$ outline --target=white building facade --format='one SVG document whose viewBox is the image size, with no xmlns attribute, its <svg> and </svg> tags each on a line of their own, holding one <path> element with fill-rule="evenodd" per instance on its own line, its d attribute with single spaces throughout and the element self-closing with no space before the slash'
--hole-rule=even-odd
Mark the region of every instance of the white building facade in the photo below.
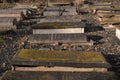
<svg viewBox="0 0 120 80">
<path fill-rule="evenodd" d="M 33 29 L 33 34 L 65 34 L 74 33 L 72 34 L 79 33 L 84 33 L 84 28 L 67 28 L 65 29 Z"/>
<path fill-rule="evenodd" d="M 120 28 L 116 28 L 116 36 L 120 41 Z"/>
</svg>

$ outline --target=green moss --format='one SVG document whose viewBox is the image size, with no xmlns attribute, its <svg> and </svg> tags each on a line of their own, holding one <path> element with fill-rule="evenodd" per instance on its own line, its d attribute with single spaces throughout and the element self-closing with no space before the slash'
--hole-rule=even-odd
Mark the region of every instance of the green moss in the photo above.
<svg viewBox="0 0 120 80">
<path fill-rule="evenodd" d="M 31 27 L 36 29 L 40 28 L 38 29 L 56 29 L 69 28 L 73 28 L 77 27 L 75 28 L 84 27 L 84 25 L 80 23 L 76 22 L 77 23 L 73 22 L 55 22 L 51 23 L 46 23 L 36 24 Z M 79 25 L 81 26 L 78 26 Z"/>
<path fill-rule="evenodd" d="M 47 51 L 39 50 L 32 50 L 22 49 L 19 54 L 17 54 L 16 58 L 26 60 L 31 60 L 46 61 L 68 61 L 69 63 L 69 61 L 73 62 L 71 61 L 76 62 L 86 62 L 84 63 L 91 62 L 106 62 L 104 58 L 100 53 L 96 52 L 86 52 L 72 51 L 51 51 L 47 50 L 49 51 L 45 50 Z"/>
</svg>

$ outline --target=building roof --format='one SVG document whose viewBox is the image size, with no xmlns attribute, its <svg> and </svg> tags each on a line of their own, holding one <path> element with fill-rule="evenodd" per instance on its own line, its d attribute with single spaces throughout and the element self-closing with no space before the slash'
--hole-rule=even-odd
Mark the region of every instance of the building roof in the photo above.
<svg viewBox="0 0 120 80">
<path fill-rule="evenodd" d="M 120 8 L 107 8 L 109 7 L 100 8 L 94 7 L 93 9 L 99 10 L 112 11 L 120 11 Z"/>
<path fill-rule="evenodd" d="M 57 2 L 55 3 L 60 2 L 62 3 L 63 2 L 69 2 L 71 0 L 49 0 L 49 2 Z"/>
<path fill-rule="evenodd" d="M 82 68 L 86 67 L 84 68 L 88 67 L 86 68 L 92 67 L 92 68 L 94 67 L 99 68 L 103 67 L 101 68 L 107 68 L 111 66 L 106 62 L 106 61 L 102 54 L 101 54 L 97 52 L 87 52 L 71 51 L 57 51 L 41 50 L 33 50 L 23 49 L 13 58 L 12 63 L 14 65 L 22 65 L 37 66 L 62 66 L 77 67 L 84 67 Z"/>
<path fill-rule="evenodd" d="M 59 6 L 61 7 L 57 6 L 47 6 L 49 7 L 45 7 L 43 11 L 43 15 L 46 16 L 53 16 L 54 15 L 59 16 L 70 15 L 68 16 L 73 15 L 75 16 L 76 14 L 77 16 L 76 7 L 72 6 Z M 58 5 L 64 5 L 62 4 L 55 4 Z M 53 13 L 53 14 L 52 15 L 52 13 Z"/>
<path fill-rule="evenodd" d="M 45 11 L 61 11 L 59 10 L 64 11 L 76 11 L 76 8 L 72 6 L 68 6 L 56 7 L 58 6 L 54 7 L 53 6 L 51 7 L 47 7 L 46 6 Z"/>
<path fill-rule="evenodd" d="M 11 9 L 0 9 L 0 14 L 8 14 L 9 12 L 9 14 L 22 13 L 22 11 L 21 10 Z"/>
<path fill-rule="evenodd" d="M 62 2 L 64 3 L 58 2 L 53 2 L 47 5 L 52 6 L 66 6 L 71 4 L 68 2 Z"/>
<path fill-rule="evenodd" d="M 49 0 L 48 3 L 49 6 L 63 6 L 70 5 L 70 1 L 68 0 L 61 0 L 63 1 L 57 0 Z"/>
<path fill-rule="evenodd" d="M 96 14 L 102 17 L 111 16 L 120 16 L 120 12 L 99 12 Z"/>
<path fill-rule="evenodd" d="M 59 43 L 57 42 L 65 43 L 71 43 L 69 44 L 76 43 L 80 43 L 84 42 L 82 43 L 87 42 L 87 38 L 85 34 L 79 33 L 74 33 L 68 34 L 70 33 L 66 34 L 59 34 L 55 33 L 57 34 L 38 34 L 30 35 L 29 37 L 29 41 L 32 43 L 49 43 L 47 44 L 52 43 Z"/>
<path fill-rule="evenodd" d="M 81 22 L 48 22 L 46 23 L 42 23 L 36 24 L 32 26 L 32 29 L 58 29 L 71 28 L 80 28 L 85 27 L 85 24 Z"/>
<path fill-rule="evenodd" d="M 6 22 L 6 23 L 8 22 L 12 22 L 17 19 L 14 17 L 0 17 L 0 22 Z"/>
<path fill-rule="evenodd" d="M 17 19 L 13 17 L 0 17 L 0 25 L 1 31 L 8 30 L 12 28 L 12 27 L 16 25 Z"/>
<path fill-rule="evenodd" d="M 22 71 L 8 71 L 3 77 L 1 80 L 29 80 L 27 79 L 32 80 L 115 80 L 118 78 L 114 75 L 116 74 L 112 72 L 103 72 L 105 73 L 99 72 L 36 72 Z"/>
<path fill-rule="evenodd" d="M 93 6 L 114 6 L 110 3 L 94 3 Z"/>
<path fill-rule="evenodd" d="M 14 3 L 0 3 L 0 9 L 6 9 L 15 7 L 17 5 Z"/>
<path fill-rule="evenodd" d="M 115 17 L 105 18 L 106 17 L 102 18 L 102 20 L 101 24 L 116 24 L 120 23 L 120 16 L 113 16 Z"/>
<path fill-rule="evenodd" d="M 10 9 L 2 9 L 0 10 L 0 14 L 20 14 L 27 15 L 28 10 L 30 13 L 30 10 L 26 8 L 12 8 Z"/>
<path fill-rule="evenodd" d="M 38 19 L 41 21 L 37 22 L 38 23 L 51 22 L 81 22 L 80 16 L 48 16 L 46 17 Z"/>
<path fill-rule="evenodd" d="M 59 7 L 55 7 L 51 6 L 53 7 L 46 7 L 43 12 L 44 16 L 51 16 L 55 15 L 58 16 L 63 15 L 61 16 L 66 15 L 77 15 L 76 8 L 72 6 L 65 6 Z"/>
</svg>

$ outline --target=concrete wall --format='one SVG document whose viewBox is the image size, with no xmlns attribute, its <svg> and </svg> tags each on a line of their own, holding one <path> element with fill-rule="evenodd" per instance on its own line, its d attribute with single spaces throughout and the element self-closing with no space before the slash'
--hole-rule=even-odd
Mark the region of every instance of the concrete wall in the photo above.
<svg viewBox="0 0 120 80">
<path fill-rule="evenodd" d="M 13 70 L 18 71 L 60 71 L 65 72 L 63 71 L 68 72 L 94 72 L 92 71 L 99 72 L 107 72 L 107 68 L 81 68 L 67 67 L 47 67 L 42 66 L 38 67 L 14 67 Z"/>
<path fill-rule="evenodd" d="M 116 28 L 116 36 L 120 41 L 120 29 Z"/>
<path fill-rule="evenodd" d="M 84 28 L 69 28 L 67 29 L 33 29 L 33 34 L 62 34 L 65 33 L 63 34 L 72 33 L 84 33 Z"/>
</svg>

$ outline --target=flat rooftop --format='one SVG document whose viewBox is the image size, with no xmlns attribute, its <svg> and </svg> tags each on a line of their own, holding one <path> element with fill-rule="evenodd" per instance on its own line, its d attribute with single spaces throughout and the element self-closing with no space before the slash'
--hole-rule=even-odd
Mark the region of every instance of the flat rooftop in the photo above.
<svg viewBox="0 0 120 80">
<path fill-rule="evenodd" d="M 43 11 L 43 15 L 47 17 L 50 16 L 77 16 L 76 8 L 72 6 L 63 6 L 59 7 L 55 6 L 56 7 L 51 6 L 53 7 L 46 7 Z"/>
<path fill-rule="evenodd" d="M 49 34 L 34 34 L 29 36 L 28 39 L 29 39 L 28 42 L 33 43 L 49 43 L 47 44 L 51 43 L 55 43 L 55 44 L 59 42 L 64 43 L 71 43 L 69 44 L 76 43 L 87 42 L 87 38 L 85 34 L 79 33 L 71 33 L 67 34 L 69 33 L 65 34 L 64 33 L 60 34 L 56 33 L 52 34 L 53 33 Z"/>
<path fill-rule="evenodd" d="M 101 8 L 94 7 L 92 8 L 98 10 L 111 11 L 120 11 L 120 8 Z"/>
<path fill-rule="evenodd" d="M 50 22 L 81 22 L 80 16 L 68 16 L 62 15 L 64 16 L 49 16 L 45 17 L 45 15 L 42 19 L 41 17 L 37 23 L 41 23 Z"/>
<path fill-rule="evenodd" d="M 41 23 L 33 25 L 32 24 L 32 29 L 58 29 L 71 28 L 80 28 L 85 27 L 85 24 L 81 22 L 48 22 L 46 23 Z"/>
<path fill-rule="evenodd" d="M 49 7 L 51 6 L 47 7 L 46 6 L 45 11 L 61 11 L 59 10 L 64 11 L 76 11 L 76 7 L 72 6 L 60 6 L 62 7 L 56 6 Z"/>
<path fill-rule="evenodd" d="M 51 64 L 49 65 L 53 64 L 53 66 L 68 66 L 73 67 L 71 66 L 78 67 L 101 67 L 99 68 L 103 67 L 107 68 L 111 66 L 106 62 L 106 61 L 102 54 L 101 54 L 97 52 L 87 52 L 71 51 L 55 51 L 36 50 L 23 49 L 13 58 L 12 63 L 14 65 L 23 65 L 38 66 L 43 66 L 47 65 Z"/>
<path fill-rule="evenodd" d="M 36 72 L 22 71 L 8 71 L 3 77 L 1 80 L 115 80 L 117 79 L 115 75 L 115 73 L 111 72 L 103 72 L 105 73 L 99 72 Z"/>
</svg>

